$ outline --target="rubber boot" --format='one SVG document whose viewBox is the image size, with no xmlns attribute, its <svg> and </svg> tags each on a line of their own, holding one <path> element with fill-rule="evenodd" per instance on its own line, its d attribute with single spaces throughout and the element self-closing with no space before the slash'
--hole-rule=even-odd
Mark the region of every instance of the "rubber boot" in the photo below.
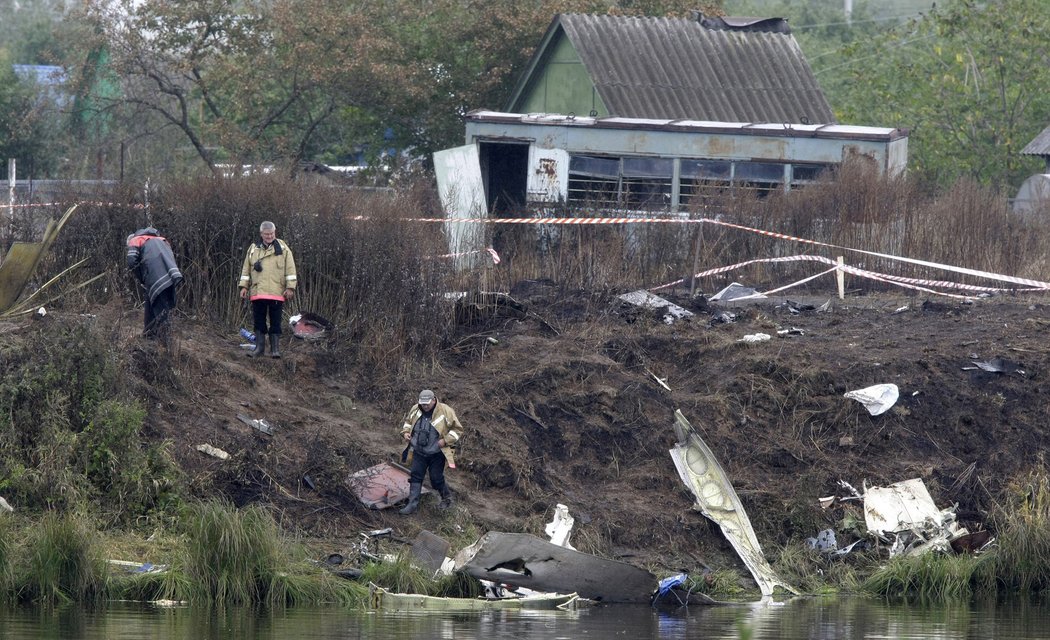
<svg viewBox="0 0 1050 640">
<path fill-rule="evenodd" d="M 269 334 L 270 342 L 270 352 L 272 358 L 281 358 L 281 355 L 279 351 L 279 344 L 280 334 L 275 334 L 271 333 L 273 334 Z"/>
<path fill-rule="evenodd" d="M 454 503 L 453 496 L 450 488 L 446 485 L 441 491 L 441 499 L 438 506 L 438 509 L 444 511 L 452 507 Z"/>
<path fill-rule="evenodd" d="M 409 501 L 406 506 L 399 510 L 400 515 L 410 515 L 416 512 L 419 507 L 420 498 L 422 487 L 422 483 L 410 483 L 410 488 Z"/>
<path fill-rule="evenodd" d="M 257 357 L 262 356 L 264 352 L 265 342 L 262 334 L 256 331 L 256 340 L 255 345 L 253 349 L 247 353 L 248 357 Z"/>
</svg>

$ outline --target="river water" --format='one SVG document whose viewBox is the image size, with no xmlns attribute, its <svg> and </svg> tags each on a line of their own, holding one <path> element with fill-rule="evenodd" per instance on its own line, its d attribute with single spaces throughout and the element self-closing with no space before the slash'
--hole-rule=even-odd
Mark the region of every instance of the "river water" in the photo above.
<svg viewBox="0 0 1050 640">
<path fill-rule="evenodd" d="M 581 639 L 641 638 L 758 639 L 989 639 L 1004 640 L 1050 638 L 1050 606 L 1027 602 L 956 604 L 927 607 L 887 603 L 870 599 L 837 597 L 833 598 L 799 598 L 774 606 L 747 604 L 718 607 L 694 606 L 673 611 L 659 611 L 639 605 L 600 606 L 573 612 L 489 612 L 454 614 L 398 614 L 354 611 L 337 608 L 300 609 L 260 612 L 242 608 L 217 612 L 187 606 L 161 607 L 131 603 L 111 603 L 97 610 L 71 606 L 52 608 L 30 607 L 0 607 L 0 637 L 5 640 L 70 639 L 234 640 L 277 639 L 328 640 L 374 638 L 397 640 Z"/>
</svg>

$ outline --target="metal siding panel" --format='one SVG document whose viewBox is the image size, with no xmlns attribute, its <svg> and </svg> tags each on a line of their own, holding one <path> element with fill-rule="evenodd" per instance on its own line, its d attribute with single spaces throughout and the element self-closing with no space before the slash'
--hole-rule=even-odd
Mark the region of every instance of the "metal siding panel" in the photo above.
<svg viewBox="0 0 1050 640">
<path fill-rule="evenodd" d="M 556 202 L 567 198 L 569 155 L 567 151 L 557 148 L 541 148 L 535 145 L 530 145 L 529 154 L 526 197 L 527 201 L 531 203 L 540 202 Z"/>
<path fill-rule="evenodd" d="M 907 137 L 892 141 L 888 144 L 887 157 L 887 164 L 886 171 L 889 176 L 897 176 L 903 174 L 906 169 L 907 162 L 908 140 Z"/>
<path fill-rule="evenodd" d="M 545 124 L 523 121 L 521 116 L 514 116 L 518 119 L 480 122 L 468 117 L 467 125 L 470 139 L 535 139 L 534 146 L 539 149 L 559 149 L 571 154 L 587 152 L 608 155 L 642 155 L 689 158 L 776 160 L 788 162 L 839 163 L 846 148 L 873 155 L 888 172 L 902 171 L 906 163 L 907 137 L 892 138 L 897 134 L 894 130 L 835 126 L 822 128 L 828 134 L 817 137 L 813 127 L 800 128 L 798 136 L 788 135 L 793 130 L 774 125 L 763 131 L 753 127 L 732 132 L 731 123 L 709 123 L 707 127 L 679 125 L 657 122 L 643 128 L 639 122 L 625 122 L 618 128 L 610 128 L 610 120 L 566 122 Z"/>
<path fill-rule="evenodd" d="M 439 151 L 433 153 L 434 168 L 441 201 L 447 218 L 484 218 L 488 214 L 481 172 L 477 145 L 470 144 Z M 477 223 L 445 223 L 445 231 L 451 253 L 463 253 L 481 248 L 484 235 L 481 225 Z M 469 255 L 455 258 L 457 268 L 462 269 L 471 266 L 472 259 Z"/>
</svg>

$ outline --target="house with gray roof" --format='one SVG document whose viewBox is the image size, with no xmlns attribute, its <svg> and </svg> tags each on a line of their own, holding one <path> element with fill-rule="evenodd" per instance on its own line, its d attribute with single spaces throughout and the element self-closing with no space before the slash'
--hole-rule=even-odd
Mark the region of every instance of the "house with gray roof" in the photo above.
<svg viewBox="0 0 1050 640">
<path fill-rule="evenodd" d="M 466 145 L 434 153 L 434 167 L 443 204 L 449 217 L 517 216 L 563 206 L 619 215 L 684 215 L 705 206 L 705 198 L 721 189 L 751 189 L 759 195 L 809 184 L 850 156 L 865 157 L 880 171 L 893 176 L 906 170 L 908 130 L 839 124 L 784 18 L 712 18 L 696 12 L 691 18 L 652 18 L 566 14 L 555 16 L 502 111 L 478 109 L 466 114 Z M 469 251 L 481 242 L 482 229 L 470 222 L 445 225 L 452 252 Z"/>
<path fill-rule="evenodd" d="M 785 19 L 713 17 L 695 13 L 691 19 L 564 14 L 555 17 L 533 55 L 503 111 L 517 113 L 573 113 L 580 116 L 700 120 L 730 122 L 822 124 L 835 124 L 834 114 Z"/>
</svg>

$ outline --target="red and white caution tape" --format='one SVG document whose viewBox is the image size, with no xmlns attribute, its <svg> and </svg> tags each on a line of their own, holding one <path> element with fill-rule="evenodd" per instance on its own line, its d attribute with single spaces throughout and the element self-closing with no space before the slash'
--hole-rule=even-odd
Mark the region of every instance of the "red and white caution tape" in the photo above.
<svg viewBox="0 0 1050 640">
<path fill-rule="evenodd" d="M 823 256 L 805 255 L 755 259 L 731 265 L 714 268 L 697 273 L 692 277 L 701 278 L 733 271 L 753 264 L 809 261 L 832 265 L 832 268 L 794 283 L 769 291 L 737 299 L 744 299 L 772 294 L 803 284 L 819 277 L 839 270 L 857 277 L 869 279 L 904 288 L 921 291 L 932 294 L 961 299 L 970 299 L 975 296 L 954 294 L 935 290 L 929 287 L 952 288 L 981 293 L 1020 292 L 1033 292 L 1046 291 L 1046 288 L 1029 288 L 1023 289 L 986 287 L 946 281 L 918 279 L 879 273 L 848 265 L 840 265 L 835 261 Z M 649 288 L 650 292 L 681 285 L 687 280 L 683 278 L 670 283 Z"/>
<path fill-rule="evenodd" d="M 599 217 L 545 218 L 530 217 L 528 218 L 402 218 L 407 221 L 424 222 L 498 224 L 537 224 L 582 225 L 643 224 L 712 224 L 774 238 L 855 253 L 983 278 L 1021 285 L 1039 290 L 1050 289 L 1050 283 L 1026 278 L 1022 278 L 940 263 L 848 247 L 755 228 L 710 218 L 690 218 Z M 354 219 L 366 219 L 363 215 Z"/>
<path fill-rule="evenodd" d="M 29 204 L 18 204 L 14 205 L 8 204 L 0 204 L 0 209 L 13 209 L 24 208 L 47 207 L 61 206 L 63 203 L 31 203 Z"/>
<path fill-rule="evenodd" d="M 1036 280 L 1011 276 L 911 258 L 858 249 L 806 239 L 779 233 L 762 230 L 717 220 L 704 219 L 705 222 L 776 238 L 819 246 L 902 262 L 968 275 L 1026 286 L 1041 290 L 1050 289 L 1050 283 Z"/>
<path fill-rule="evenodd" d="M 827 258 L 822 256 L 802 255 L 785 257 L 754 259 L 731 265 L 714 268 L 695 274 L 692 278 L 701 278 L 737 270 L 743 267 L 754 264 L 763 263 L 796 262 L 794 261 L 810 261 L 823 262 L 831 264 L 837 264 Z M 650 288 L 649 291 L 654 291 L 673 287 L 684 283 L 688 278 L 683 278 L 670 283 L 665 284 Z"/>
<path fill-rule="evenodd" d="M 501 261 L 500 257 L 496 251 L 491 247 L 488 248 L 463 252 L 456 253 L 442 254 L 435 257 L 440 258 L 454 258 L 477 254 L 480 253 L 488 253 L 493 262 L 494 265 L 498 265 Z"/>
<path fill-rule="evenodd" d="M 148 207 L 144 204 L 97 202 L 82 201 L 74 203 L 76 205 L 112 207 L 125 207 L 139 209 Z M 11 205 L 9 204 L 0 204 L 0 209 L 34 208 L 41 207 L 55 207 L 68 206 L 68 203 L 51 202 L 53 203 L 32 203 Z"/>
<path fill-rule="evenodd" d="M 838 266 L 824 271 L 784 286 L 761 293 L 756 292 L 750 295 L 733 298 L 733 301 L 745 300 L 755 298 L 762 298 L 806 283 L 820 277 L 838 271 Z"/>
</svg>

